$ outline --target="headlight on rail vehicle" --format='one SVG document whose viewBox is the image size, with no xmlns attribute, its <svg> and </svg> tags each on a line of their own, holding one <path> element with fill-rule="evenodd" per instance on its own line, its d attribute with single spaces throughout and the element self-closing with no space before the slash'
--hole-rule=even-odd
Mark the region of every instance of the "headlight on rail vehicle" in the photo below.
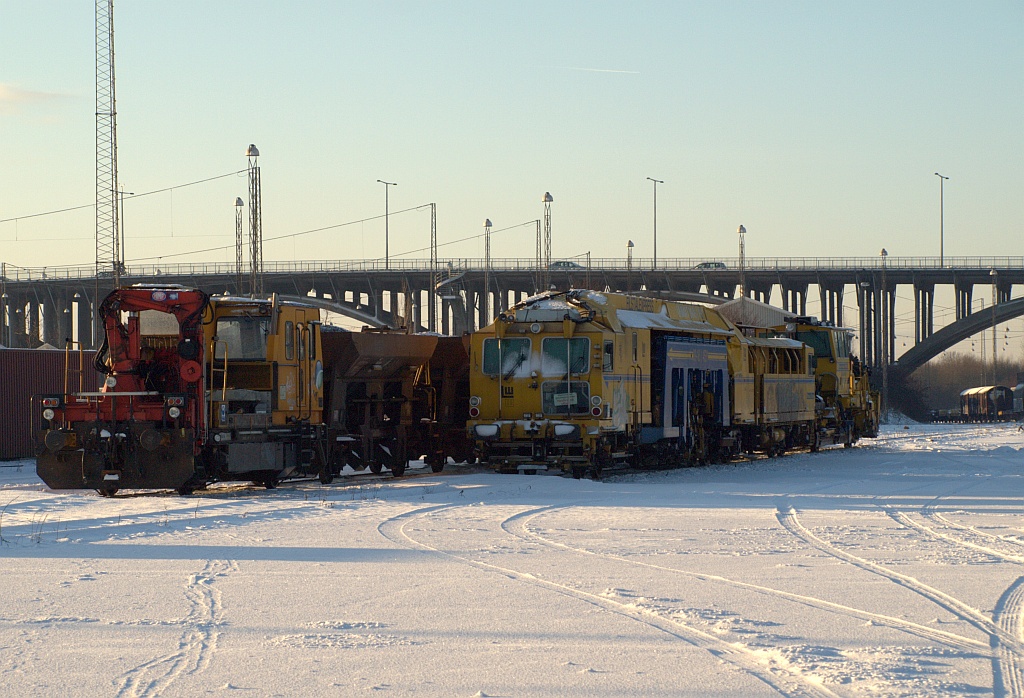
<svg viewBox="0 0 1024 698">
<path fill-rule="evenodd" d="M 479 438 L 487 440 L 497 438 L 500 434 L 500 426 L 496 424 L 480 424 L 474 426 L 475 435 Z"/>
<path fill-rule="evenodd" d="M 51 420 L 54 418 L 55 414 L 54 410 L 50 408 L 46 408 L 42 411 L 42 415 L 45 420 Z"/>
<path fill-rule="evenodd" d="M 579 437 L 580 433 L 579 426 L 574 424 L 554 424 L 554 438 L 566 440 Z"/>
<path fill-rule="evenodd" d="M 181 409 L 176 406 L 172 406 L 168 408 L 168 416 L 173 419 L 178 418 L 181 414 Z"/>
<path fill-rule="evenodd" d="M 469 403 L 471 407 L 478 407 L 481 403 L 481 397 L 473 395 L 469 399 Z"/>
</svg>

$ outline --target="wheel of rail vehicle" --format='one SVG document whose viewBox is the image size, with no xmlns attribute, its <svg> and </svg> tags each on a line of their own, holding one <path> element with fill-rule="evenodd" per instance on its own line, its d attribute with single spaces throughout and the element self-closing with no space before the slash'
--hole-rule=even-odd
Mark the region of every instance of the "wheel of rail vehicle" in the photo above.
<svg viewBox="0 0 1024 698">
<path fill-rule="evenodd" d="M 426 460 L 433 473 L 438 473 L 442 471 L 447 460 L 447 456 L 443 453 L 434 453 Z"/>
<path fill-rule="evenodd" d="M 278 482 L 278 478 L 274 475 L 269 475 L 262 480 L 261 483 L 266 490 L 276 489 Z"/>
<path fill-rule="evenodd" d="M 391 472 L 394 477 L 400 477 L 404 475 L 406 470 L 407 465 L 406 462 L 400 461 L 396 461 L 390 468 Z"/>
<path fill-rule="evenodd" d="M 571 469 L 571 474 L 574 479 L 582 479 L 586 473 L 587 468 L 584 466 L 573 465 Z"/>
<path fill-rule="evenodd" d="M 103 497 L 112 497 L 118 492 L 118 488 L 103 488 L 101 489 L 97 489 L 98 494 Z"/>
<path fill-rule="evenodd" d="M 334 476 L 330 469 L 324 468 L 320 470 L 319 476 L 319 480 L 321 484 L 327 485 L 332 483 L 334 479 Z"/>
<path fill-rule="evenodd" d="M 373 474 L 378 475 L 382 473 L 383 467 L 382 463 L 376 460 L 372 460 L 368 465 L 369 469 Z"/>
<path fill-rule="evenodd" d="M 177 488 L 178 495 L 183 496 L 188 496 L 194 493 L 194 487 L 188 484 L 186 484 Z"/>
</svg>

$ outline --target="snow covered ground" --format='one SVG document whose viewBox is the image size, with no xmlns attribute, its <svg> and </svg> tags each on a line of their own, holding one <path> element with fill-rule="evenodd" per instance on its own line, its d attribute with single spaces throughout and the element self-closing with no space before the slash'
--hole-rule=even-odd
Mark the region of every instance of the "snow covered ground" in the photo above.
<svg viewBox="0 0 1024 698">
<path fill-rule="evenodd" d="M 855 448 L 707 468 L 624 476 L 603 482 L 555 477 L 501 476 L 462 466 L 394 481 L 352 478 L 327 487 L 305 481 L 270 491 L 231 485 L 184 497 L 160 493 L 104 499 L 91 492 L 50 492 L 37 480 L 31 460 L 0 467 L 0 693 L 7 695 L 253 695 L 581 696 L 780 695 L 1024 695 L 1024 434 L 1015 426 L 893 426 Z"/>
</svg>

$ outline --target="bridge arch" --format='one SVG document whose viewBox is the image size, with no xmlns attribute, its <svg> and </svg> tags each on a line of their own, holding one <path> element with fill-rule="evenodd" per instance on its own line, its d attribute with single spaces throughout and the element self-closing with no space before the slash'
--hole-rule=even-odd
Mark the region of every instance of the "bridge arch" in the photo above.
<svg viewBox="0 0 1024 698">
<path fill-rule="evenodd" d="M 278 295 L 280 299 L 309 305 L 359 321 L 371 327 L 379 328 L 394 327 L 393 319 L 390 313 L 384 313 L 385 317 L 379 317 L 356 309 L 350 305 L 333 300 L 310 296 L 288 295 Z"/>
<path fill-rule="evenodd" d="M 1024 315 L 1024 298 L 1020 298 L 998 304 L 992 309 L 988 309 L 971 314 L 935 332 L 929 337 L 906 352 L 895 362 L 891 365 L 890 370 L 906 376 L 939 354 L 971 336 L 1001 323 Z"/>
</svg>

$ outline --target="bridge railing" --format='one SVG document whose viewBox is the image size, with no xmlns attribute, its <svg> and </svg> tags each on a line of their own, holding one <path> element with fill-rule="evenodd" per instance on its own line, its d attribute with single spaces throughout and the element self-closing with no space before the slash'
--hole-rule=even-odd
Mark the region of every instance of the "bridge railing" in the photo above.
<svg viewBox="0 0 1024 698">
<path fill-rule="evenodd" d="M 866 257 L 746 257 L 743 269 L 750 271 L 851 270 L 887 268 L 905 270 L 978 269 L 1024 269 L 1024 256 L 945 257 L 940 264 L 939 257 L 886 257 Z M 264 261 L 264 274 L 309 274 L 338 272 L 425 273 L 431 271 L 429 259 L 391 258 L 386 265 L 383 259 L 356 260 Z M 651 258 L 634 258 L 630 267 L 625 258 L 593 258 L 588 261 L 590 270 L 643 272 L 696 270 L 713 274 L 738 271 L 739 258 L 702 258 L 659 258 L 656 270 Z M 234 275 L 236 270 L 234 262 L 207 262 L 128 264 L 121 275 L 128 278 L 179 277 L 197 277 L 219 275 Z M 96 265 L 22 267 L 6 263 L 4 277 L 8 281 L 83 280 L 96 278 Z M 490 269 L 497 271 L 537 272 L 537 267 L 533 258 L 499 258 L 491 260 Z M 438 261 L 438 271 L 483 270 L 485 260 L 477 258 L 443 258 Z M 585 257 L 575 256 L 552 263 L 551 274 L 584 272 L 589 266 Z M 242 270 L 243 277 L 249 275 L 248 268 Z M 101 271 L 101 277 L 110 275 Z"/>
</svg>

